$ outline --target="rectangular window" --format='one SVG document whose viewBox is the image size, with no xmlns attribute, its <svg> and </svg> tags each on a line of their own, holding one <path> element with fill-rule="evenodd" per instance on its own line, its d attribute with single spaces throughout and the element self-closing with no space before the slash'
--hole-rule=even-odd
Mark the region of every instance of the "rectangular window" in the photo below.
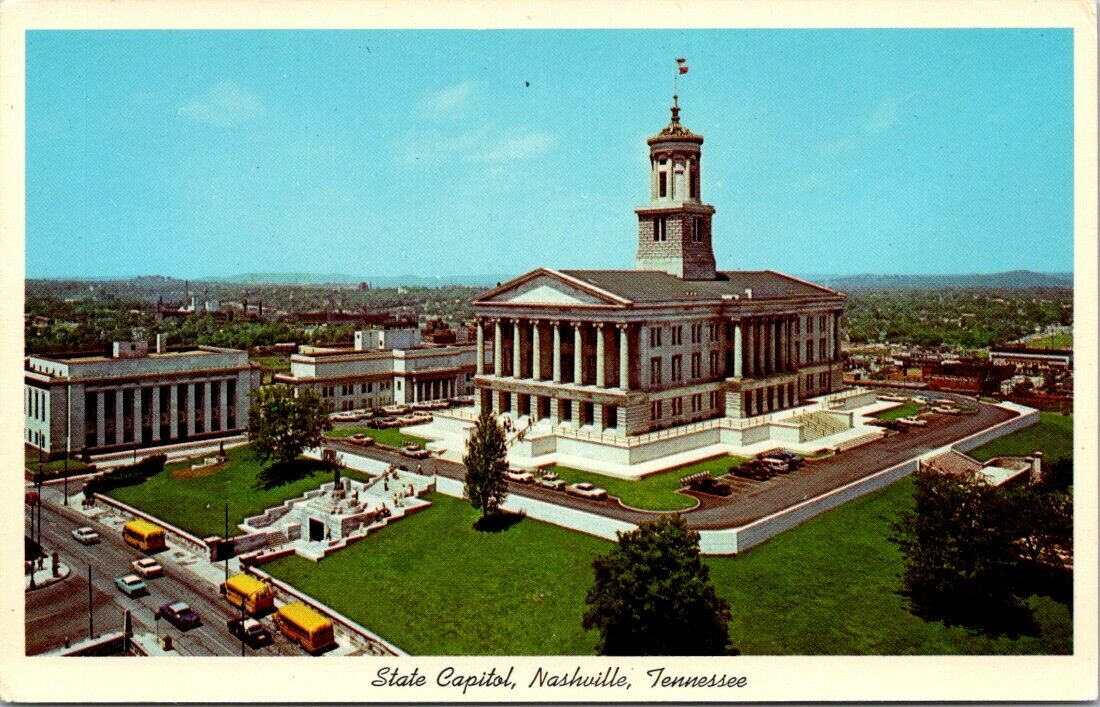
<svg viewBox="0 0 1100 707">
<path fill-rule="evenodd" d="M 682 378 L 682 355 L 675 355 L 672 357 L 671 376 L 673 381 L 680 381 Z"/>
<path fill-rule="evenodd" d="M 693 165 L 689 165 L 689 189 L 690 197 L 694 199 L 699 199 L 698 182 L 698 175 L 696 170 Z"/>
<path fill-rule="evenodd" d="M 696 352 L 692 354 L 691 363 L 691 374 L 692 378 L 699 378 L 702 376 L 701 367 L 701 353 Z"/>
<path fill-rule="evenodd" d="M 814 329 L 813 324 L 813 316 L 807 316 L 806 321 L 806 330 L 808 334 L 813 333 Z"/>
<path fill-rule="evenodd" d="M 663 414 L 662 405 L 662 401 L 652 401 L 651 404 L 651 420 L 655 422 L 660 420 Z"/>
<path fill-rule="evenodd" d="M 682 415 L 683 409 L 682 403 L 683 399 L 681 397 L 677 397 L 672 399 L 672 415 L 677 416 Z"/>
<path fill-rule="evenodd" d="M 819 331 L 824 332 L 826 331 L 826 315 L 823 314 L 819 316 Z"/>
<path fill-rule="evenodd" d="M 660 385 L 662 381 L 662 364 L 661 357 L 652 357 L 650 363 L 650 385 Z"/>
<path fill-rule="evenodd" d="M 806 375 L 806 391 L 812 391 L 814 387 L 813 384 L 813 375 Z"/>
<path fill-rule="evenodd" d="M 657 348 L 662 346 L 662 332 L 661 327 L 650 327 L 650 348 Z"/>
<path fill-rule="evenodd" d="M 818 359 L 824 361 L 829 359 L 826 353 L 826 339 L 822 337 L 819 341 L 819 354 Z"/>
<path fill-rule="evenodd" d="M 823 372 L 819 374 L 819 387 L 823 389 L 828 386 L 828 374 Z"/>
<path fill-rule="evenodd" d="M 682 345 L 682 334 L 683 326 L 675 326 L 671 328 L 671 345 L 675 346 Z"/>
<path fill-rule="evenodd" d="M 691 412 L 696 413 L 702 411 L 702 393 L 692 395 L 691 402 Z"/>
<path fill-rule="evenodd" d="M 667 217 L 658 217 L 653 220 L 653 240 L 655 241 L 662 242 L 667 240 Z"/>
<path fill-rule="evenodd" d="M 814 359 L 813 348 L 813 341 L 809 339 L 806 343 L 806 363 L 812 363 Z"/>
<path fill-rule="evenodd" d="M 667 195 L 667 172 L 661 171 L 659 174 L 659 197 L 664 199 Z"/>
<path fill-rule="evenodd" d="M 720 352 L 716 351 L 712 351 L 710 354 L 710 375 L 715 376 L 719 374 L 720 358 Z"/>
<path fill-rule="evenodd" d="M 701 243 L 703 240 L 703 222 L 702 218 L 696 216 L 691 218 L 692 240 L 695 243 Z"/>
<path fill-rule="evenodd" d="M 718 407 L 718 391 L 711 391 L 709 394 L 709 405 L 712 410 Z"/>
</svg>

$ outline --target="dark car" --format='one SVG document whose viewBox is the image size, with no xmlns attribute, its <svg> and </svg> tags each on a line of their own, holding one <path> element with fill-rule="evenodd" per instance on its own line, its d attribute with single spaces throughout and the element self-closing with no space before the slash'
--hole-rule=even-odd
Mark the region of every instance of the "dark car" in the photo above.
<svg viewBox="0 0 1100 707">
<path fill-rule="evenodd" d="M 690 485 L 691 490 L 707 494 L 721 496 L 728 496 L 732 493 L 732 489 L 728 484 L 721 481 L 708 475 L 708 477 L 694 482 Z"/>
<path fill-rule="evenodd" d="M 748 460 L 731 470 L 734 475 L 738 477 L 761 481 L 770 479 L 776 474 L 775 470 L 765 463 L 760 460 Z"/>
<path fill-rule="evenodd" d="M 201 625 L 201 620 L 198 614 L 187 604 L 181 601 L 166 604 L 161 606 L 159 610 L 159 615 L 180 630 L 186 630 Z"/>
<path fill-rule="evenodd" d="M 254 648 L 270 645 L 273 641 L 271 633 L 254 618 L 247 617 L 243 618 L 228 619 L 227 626 L 232 635 Z"/>
</svg>

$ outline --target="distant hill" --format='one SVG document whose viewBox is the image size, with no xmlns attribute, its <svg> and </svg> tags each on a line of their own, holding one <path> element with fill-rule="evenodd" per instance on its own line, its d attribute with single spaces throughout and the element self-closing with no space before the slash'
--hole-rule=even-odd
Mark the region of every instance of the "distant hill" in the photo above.
<svg viewBox="0 0 1100 707">
<path fill-rule="evenodd" d="M 1025 270 L 1016 270 L 1007 272 L 983 274 L 907 275 L 884 275 L 868 274 L 837 276 L 810 276 L 806 278 L 833 288 L 843 290 L 876 289 L 932 289 L 955 288 L 1023 289 L 1042 288 L 1073 288 L 1073 273 L 1044 273 Z"/>
<path fill-rule="evenodd" d="M 354 285 L 360 282 L 369 282 L 372 287 L 394 287 L 398 286 L 431 287 L 450 285 L 489 286 L 509 278 L 498 275 L 460 275 L 438 276 L 409 275 L 395 276 L 374 276 L 339 273 L 244 273 L 235 275 L 215 278 L 204 278 L 204 281 L 230 283 L 320 285 Z"/>
</svg>

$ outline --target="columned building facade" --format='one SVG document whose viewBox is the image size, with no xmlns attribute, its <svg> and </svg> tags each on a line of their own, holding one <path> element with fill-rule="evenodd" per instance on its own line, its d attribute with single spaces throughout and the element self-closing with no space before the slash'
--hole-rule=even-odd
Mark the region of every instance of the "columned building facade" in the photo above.
<svg viewBox="0 0 1100 707">
<path fill-rule="evenodd" d="M 636 211 L 640 222 L 635 270 L 534 270 L 478 297 L 474 304 L 477 320 L 476 405 L 519 417 L 628 436 L 717 417 L 750 418 L 797 406 L 803 399 L 837 390 L 841 384 L 841 328 L 846 296 L 834 290 L 774 271 L 716 271 L 711 238 L 713 207 L 701 202 L 701 137 L 679 124 L 679 105 L 673 105 L 671 123 L 650 140 L 650 202 Z"/>
</svg>

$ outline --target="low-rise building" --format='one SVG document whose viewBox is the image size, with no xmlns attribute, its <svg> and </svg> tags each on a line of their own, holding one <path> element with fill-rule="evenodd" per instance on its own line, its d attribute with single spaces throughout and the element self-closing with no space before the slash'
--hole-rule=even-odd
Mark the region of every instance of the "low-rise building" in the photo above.
<svg viewBox="0 0 1100 707">
<path fill-rule="evenodd" d="M 165 347 L 162 339 L 152 353 L 145 341 L 114 342 L 111 352 L 87 351 L 26 356 L 24 378 L 25 444 L 52 455 L 82 451 L 96 452 L 152 446 L 238 434 L 247 426 L 251 392 L 260 385 L 260 366 L 250 363 L 245 351 L 209 346 Z"/>
<path fill-rule="evenodd" d="M 419 334 L 414 335 L 408 330 L 356 331 L 354 347 L 348 348 L 303 346 L 291 357 L 291 373 L 274 375 L 274 382 L 291 386 L 297 390 L 312 389 L 332 404 L 334 410 L 340 411 L 472 396 L 476 357 L 473 345 L 430 345 L 421 343 Z"/>
</svg>

